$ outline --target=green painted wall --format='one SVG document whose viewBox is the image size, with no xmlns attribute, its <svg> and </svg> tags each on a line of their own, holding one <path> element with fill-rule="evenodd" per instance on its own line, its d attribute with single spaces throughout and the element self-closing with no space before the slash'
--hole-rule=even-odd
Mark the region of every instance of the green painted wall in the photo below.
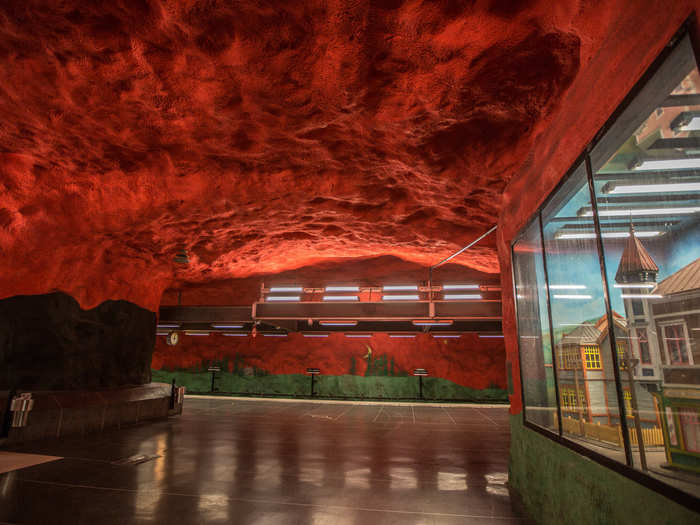
<svg viewBox="0 0 700 525">
<path fill-rule="evenodd" d="M 520 495 L 527 511 L 538 523 L 557 525 L 575 524 L 598 525 L 630 524 L 639 525 L 679 525 L 700 523 L 700 515 L 621 475 L 523 426 L 521 414 L 511 416 L 510 484 Z"/>
<path fill-rule="evenodd" d="M 315 394 L 323 397 L 403 399 L 413 399 L 418 397 L 418 378 L 413 376 L 357 375 L 320 375 L 315 378 Z M 253 370 L 251 375 L 229 372 L 217 372 L 215 383 L 216 391 L 228 393 L 305 396 L 310 394 L 310 376 L 302 374 L 272 375 L 262 370 Z M 462 386 L 446 379 L 428 377 L 423 379 L 423 389 L 424 399 L 464 401 L 507 402 L 507 392 L 499 388 L 474 389 Z M 204 371 L 176 371 L 152 370 L 152 381 L 170 383 L 174 377 L 177 384 L 186 387 L 188 392 L 209 393 L 211 388 L 211 373 Z"/>
</svg>

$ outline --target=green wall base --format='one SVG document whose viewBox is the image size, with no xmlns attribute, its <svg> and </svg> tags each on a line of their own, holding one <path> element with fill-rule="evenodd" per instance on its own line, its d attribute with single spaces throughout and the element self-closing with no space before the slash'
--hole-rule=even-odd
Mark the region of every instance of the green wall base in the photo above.
<svg viewBox="0 0 700 525">
<path fill-rule="evenodd" d="M 417 399 L 419 394 L 418 378 L 410 376 L 399 377 L 385 376 L 366 376 L 350 375 L 330 376 L 320 375 L 315 378 L 315 395 L 319 397 L 349 399 Z M 310 396 L 311 377 L 303 374 L 277 375 L 252 375 L 248 376 L 226 372 L 217 372 L 215 383 L 216 392 L 268 396 Z M 445 379 L 428 377 L 423 379 L 423 399 L 430 400 L 465 401 L 496 403 L 507 403 L 507 391 L 498 388 L 474 389 L 462 386 Z M 168 371 L 152 370 L 152 381 L 170 383 L 174 377 L 177 386 L 185 386 L 189 393 L 209 393 L 211 389 L 211 372 Z"/>
<path fill-rule="evenodd" d="M 700 523 L 700 515 L 673 501 L 525 427 L 522 423 L 522 413 L 510 417 L 511 434 L 510 473 L 510 485 L 518 493 L 527 512 L 536 522 L 548 525 L 589 524 L 679 525 Z"/>
</svg>

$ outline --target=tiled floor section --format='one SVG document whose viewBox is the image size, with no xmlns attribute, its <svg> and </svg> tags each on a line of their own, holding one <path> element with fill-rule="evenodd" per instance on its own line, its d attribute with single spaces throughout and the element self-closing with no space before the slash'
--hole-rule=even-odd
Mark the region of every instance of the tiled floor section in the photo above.
<svg viewBox="0 0 700 525">
<path fill-rule="evenodd" d="M 197 524 L 382 524 L 523 523 L 523 519 L 513 510 L 506 484 L 509 437 L 507 409 L 459 406 L 444 407 L 291 403 L 189 398 L 182 416 L 120 431 L 22 446 L 19 451 L 60 456 L 64 459 L 0 475 L 0 522 L 30 524 L 109 524 L 146 523 Z M 134 462 L 113 463 L 134 456 Z"/>
</svg>

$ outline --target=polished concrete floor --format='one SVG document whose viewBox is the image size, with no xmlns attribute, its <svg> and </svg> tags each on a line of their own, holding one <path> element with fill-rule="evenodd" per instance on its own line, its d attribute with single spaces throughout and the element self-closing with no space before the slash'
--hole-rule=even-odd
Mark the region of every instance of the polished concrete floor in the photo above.
<svg viewBox="0 0 700 525">
<path fill-rule="evenodd" d="M 513 508 L 506 483 L 509 436 L 507 409 L 466 406 L 443 407 L 339 404 L 187 398 L 183 416 L 102 434 L 27 444 L 13 451 L 59 456 L 63 459 L 0 474 L 0 523 L 45 524 L 117 524 L 140 523 L 203 524 L 388 524 L 517 523 L 526 521 Z"/>
</svg>

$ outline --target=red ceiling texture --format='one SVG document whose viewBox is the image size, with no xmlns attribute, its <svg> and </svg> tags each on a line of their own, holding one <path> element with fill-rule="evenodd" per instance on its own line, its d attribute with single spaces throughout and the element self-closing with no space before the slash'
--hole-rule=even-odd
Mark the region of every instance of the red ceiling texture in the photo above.
<svg viewBox="0 0 700 525">
<path fill-rule="evenodd" d="M 155 311 L 166 288 L 308 267 L 329 259 L 392 256 L 424 266 L 446 256 L 494 224 L 499 212 L 501 191 L 555 111 L 562 96 L 579 70 L 582 50 L 600 45 L 608 11 L 581 2 L 519 1 L 244 1 L 240 2 L 116 0 L 101 2 L 23 0 L 0 5 L 0 297 L 65 290 L 87 308 L 109 299 L 128 299 Z M 491 274 L 499 271 L 493 240 L 458 262 Z M 182 244 L 188 247 L 193 261 L 187 270 L 178 270 L 172 258 Z"/>
</svg>

